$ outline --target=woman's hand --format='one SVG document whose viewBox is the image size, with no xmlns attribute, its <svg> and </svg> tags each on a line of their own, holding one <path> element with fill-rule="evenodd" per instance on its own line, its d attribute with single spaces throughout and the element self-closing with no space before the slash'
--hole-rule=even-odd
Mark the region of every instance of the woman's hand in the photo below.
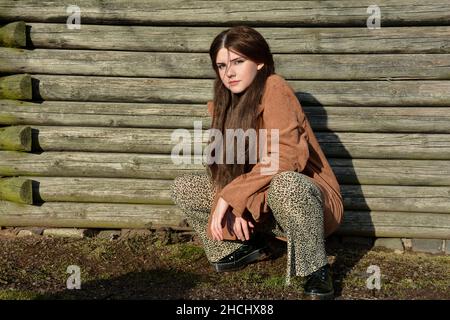
<svg viewBox="0 0 450 320">
<path fill-rule="evenodd" d="M 211 230 L 212 236 L 214 240 L 223 240 L 222 227 L 222 221 L 224 217 L 226 212 L 228 211 L 229 205 L 222 197 L 220 197 L 217 204 L 212 216 L 211 225 Z"/>
<path fill-rule="evenodd" d="M 250 235 L 253 231 L 254 226 L 251 221 L 250 221 L 243 217 L 237 217 L 233 214 L 232 214 L 228 216 L 229 222 L 228 224 L 232 230 L 232 233 L 234 233 L 238 239 L 242 241 L 250 239 Z"/>
<path fill-rule="evenodd" d="M 213 213 L 211 224 L 211 230 L 212 236 L 214 240 L 223 240 L 222 225 L 223 218 L 226 217 L 230 231 L 236 235 L 239 240 L 249 240 L 250 238 L 251 229 L 255 227 L 252 222 L 243 217 L 237 217 L 231 212 L 231 208 L 227 202 L 222 198 L 220 197 Z"/>
</svg>

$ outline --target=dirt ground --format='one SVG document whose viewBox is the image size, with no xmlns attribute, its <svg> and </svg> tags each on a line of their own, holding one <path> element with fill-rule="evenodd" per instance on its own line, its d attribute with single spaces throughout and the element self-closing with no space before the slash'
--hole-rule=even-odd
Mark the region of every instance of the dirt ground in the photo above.
<svg viewBox="0 0 450 320">
<path fill-rule="evenodd" d="M 123 237 L 114 240 L 94 238 L 77 239 L 37 236 L 21 237 L 0 235 L 0 299 L 199 299 L 290 299 L 302 299 L 301 279 L 296 279 L 289 288 L 284 285 L 286 262 L 285 246 L 281 241 L 272 244 L 275 253 L 272 258 L 250 265 L 238 272 L 216 273 L 210 266 L 198 241 L 171 241 L 170 234 L 152 233 L 143 236 Z M 450 256 L 410 253 L 400 254 L 385 250 L 333 242 L 326 245 L 334 276 L 336 299 L 450 299 Z M 80 267 L 81 289 L 67 290 L 68 268 L 71 264 Z M 379 267 L 381 278 L 380 289 L 369 289 L 366 284 L 373 273 L 367 272 L 369 266 Z"/>
</svg>

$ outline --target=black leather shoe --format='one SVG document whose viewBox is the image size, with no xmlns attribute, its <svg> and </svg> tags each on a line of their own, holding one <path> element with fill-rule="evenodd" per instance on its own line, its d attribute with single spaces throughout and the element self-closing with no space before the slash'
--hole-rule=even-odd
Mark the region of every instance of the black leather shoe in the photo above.
<svg viewBox="0 0 450 320">
<path fill-rule="evenodd" d="M 242 269 L 251 263 L 269 257 L 268 245 L 263 241 L 259 239 L 255 240 L 251 240 L 243 242 L 243 245 L 233 252 L 216 262 L 211 263 L 214 268 L 218 272 L 234 271 Z"/>
<path fill-rule="evenodd" d="M 330 265 L 327 264 L 311 274 L 306 277 L 306 281 L 304 287 L 304 294 L 308 299 L 317 300 L 330 300 L 334 299 L 334 295 L 333 282 L 330 269 Z"/>
</svg>

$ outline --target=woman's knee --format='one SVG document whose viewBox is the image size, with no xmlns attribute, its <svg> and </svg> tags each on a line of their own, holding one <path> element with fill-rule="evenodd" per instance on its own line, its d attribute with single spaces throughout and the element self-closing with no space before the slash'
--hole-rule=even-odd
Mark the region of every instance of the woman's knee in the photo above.
<svg viewBox="0 0 450 320">
<path fill-rule="evenodd" d="M 175 204 L 183 208 L 197 208 L 207 206 L 210 201 L 210 185 L 207 175 L 199 174 L 187 173 L 176 177 L 170 187 L 170 194 L 171 198 Z"/>
<path fill-rule="evenodd" d="M 293 171 L 285 171 L 275 175 L 270 182 L 268 193 L 268 204 L 273 210 L 282 207 L 297 207 L 297 205 L 303 203 L 306 205 L 311 205 L 317 204 L 322 205 L 322 197 L 320 189 L 305 175 L 301 173 Z"/>
</svg>

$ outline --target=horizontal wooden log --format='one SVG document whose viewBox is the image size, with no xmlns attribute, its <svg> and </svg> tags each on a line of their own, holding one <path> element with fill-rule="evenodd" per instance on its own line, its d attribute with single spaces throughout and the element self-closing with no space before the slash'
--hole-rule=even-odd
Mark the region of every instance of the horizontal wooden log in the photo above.
<svg viewBox="0 0 450 320">
<path fill-rule="evenodd" d="M 192 172 L 205 172 L 201 157 L 185 157 L 186 164 L 175 164 L 169 155 L 117 153 L 67 152 L 45 152 L 38 154 L 9 151 L 0 151 L 0 175 L 7 176 L 31 176 L 76 177 L 135 178 L 166 179 L 173 179 L 179 175 Z M 347 159 L 327 158 L 340 183 L 347 184 L 404 185 L 427 186 L 450 186 L 450 162 L 446 160 L 408 160 L 396 159 L 392 160 L 380 159 Z"/>
<path fill-rule="evenodd" d="M 329 28 L 255 28 L 269 43 L 272 53 L 390 53 L 450 53 L 450 27 L 444 26 L 433 26 L 421 27 L 410 26 L 406 27 L 395 27 L 375 29 L 361 28 L 341 28 L 337 27 Z M 216 35 L 223 31 L 224 27 L 154 26 L 87 25 L 85 23 L 81 29 L 68 29 L 65 24 L 43 23 L 27 23 L 30 27 L 30 39 L 33 47 L 38 48 L 140 51 L 187 52 L 208 52 L 211 43 Z"/>
<path fill-rule="evenodd" d="M 0 100 L 0 125 L 30 125 L 108 127 L 170 128 L 193 128 L 194 121 L 202 121 L 203 129 L 209 129 L 211 120 L 207 110 L 206 104 L 189 104 L 135 103 L 75 102 L 53 101 L 44 101 L 39 103 L 11 100 Z M 313 130 L 340 132 L 381 132 L 450 133 L 450 114 L 448 107 L 375 107 L 371 108 L 322 106 L 308 106 L 302 105 Z"/>
<path fill-rule="evenodd" d="M 215 74 L 212 68 L 204 68 L 211 63 L 208 53 L 172 53 L 150 52 L 134 52 L 87 50 L 66 50 L 44 49 L 28 50 L 12 48 L 0 48 L 0 72 L 11 73 L 19 72 L 49 74 L 70 75 L 118 76 L 131 77 L 152 77 L 183 78 L 187 74 L 191 78 L 214 78 Z M 450 79 L 450 54 L 313 54 L 284 54 L 274 56 L 275 64 L 278 72 L 288 79 L 335 80 L 429 79 Z M 189 61 L 189 63 L 180 63 L 180 61 Z"/>
<path fill-rule="evenodd" d="M 0 200 L 6 200 L 18 203 L 27 204 L 33 204 L 32 187 L 32 182 L 30 179 L 18 177 L 13 177 L 11 178 L 0 178 Z"/>
<path fill-rule="evenodd" d="M 247 1 L 243 3 L 239 1 L 202 1 L 187 3 L 181 0 L 173 1 L 163 1 L 159 0 L 147 1 L 143 0 L 125 1 L 118 0 L 105 3 L 100 1 L 84 0 L 79 0 L 76 4 L 82 12 L 81 17 L 81 24 L 122 24 L 145 25 L 211 25 L 220 23 L 222 25 L 238 24 L 269 26 L 358 26 L 366 27 L 368 18 L 371 14 L 367 7 L 374 4 L 371 0 L 345 0 L 341 1 L 335 0 L 327 1 L 325 6 L 322 2 L 312 1 Z M 450 4 L 444 0 L 433 0 L 425 3 L 417 0 L 398 0 L 394 3 L 387 0 L 378 0 L 376 4 L 381 10 L 381 26 L 418 25 L 447 25 L 450 20 Z M 36 22 L 53 22 L 66 23 L 68 19 L 67 6 L 63 6 L 57 1 L 47 1 L 40 3 L 30 0 L 11 1 L 0 0 L 0 19 L 6 21 L 22 20 Z"/>
<path fill-rule="evenodd" d="M 418 186 L 372 185 L 349 185 L 341 184 L 341 192 L 344 202 L 344 206 L 347 210 L 378 211 L 394 211 L 439 213 L 450 214 L 450 191 L 449 187 L 438 187 L 432 186 L 422 187 Z"/>
<path fill-rule="evenodd" d="M 27 126 L 10 126 L 8 127 L 0 128 L 0 150 L 23 151 L 27 151 L 27 152 L 31 151 L 32 143 L 32 131 L 31 127 Z"/>
<path fill-rule="evenodd" d="M 147 228 L 168 227 L 185 230 L 190 229 L 183 213 L 178 207 L 169 205 L 121 204 L 97 203 L 51 202 L 45 203 L 39 206 L 23 205 L 5 201 L 0 201 L 0 226 L 31 226 L 93 228 Z M 345 211 L 344 216 L 344 221 L 338 232 L 340 234 L 385 237 L 410 237 L 446 239 L 450 239 L 450 214 L 445 214 L 398 212 L 357 212 Z"/>
<path fill-rule="evenodd" d="M 99 228 L 147 228 L 170 227 L 177 229 L 188 229 L 186 220 L 180 209 L 174 206 L 166 205 L 126 204 L 94 203 L 52 202 L 45 203 L 39 206 L 19 204 L 7 201 L 0 201 L 0 226 L 37 226 L 54 227 Z"/>
<path fill-rule="evenodd" d="M 33 190 L 39 202 L 91 202 L 114 203 L 128 203 L 162 205 L 170 205 L 174 204 L 170 196 L 170 187 L 173 182 L 172 180 L 146 179 L 104 178 L 53 177 L 33 177 Z"/>
<path fill-rule="evenodd" d="M 109 102 L 164 102 L 187 103 L 205 103 L 212 98 L 213 80 L 193 79 L 132 78 L 114 77 L 65 76 L 53 75 L 33 75 L 39 82 L 37 94 L 44 100 L 88 101 Z M 314 105 L 375 106 L 450 106 L 450 81 L 427 80 L 423 81 L 291 81 L 290 83 L 302 103 Z"/>
<path fill-rule="evenodd" d="M 0 28 L 0 47 L 26 47 L 26 25 L 24 21 L 16 21 L 18 22 L 13 22 L 6 25 Z M 2 61 L 1 59 L 0 57 L 0 61 Z"/>
<path fill-rule="evenodd" d="M 162 128 L 193 128 L 193 121 L 202 121 L 204 127 L 210 127 L 211 119 L 207 111 L 206 104 L 159 104 L 84 102 L 44 101 L 39 103 L 11 100 L 0 100 L 0 124 L 6 125 L 21 124 L 50 125 L 84 126 L 89 127 L 119 127 Z M 445 117 L 444 113 L 438 111 L 437 118 Z"/>
<path fill-rule="evenodd" d="M 207 144 L 209 137 L 207 130 L 192 130 L 180 129 L 184 132 L 168 129 L 111 128 L 93 127 L 40 126 L 33 126 L 33 142 L 38 150 L 47 151 L 81 151 L 104 152 L 121 152 L 171 154 L 179 144 L 187 145 L 188 154 L 202 154 Z M 343 158 L 349 157 L 356 158 L 405 159 L 420 159 L 429 160 L 433 159 L 450 160 L 450 134 L 422 134 L 412 133 L 408 134 L 380 133 L 337 133 L 317 132 L 315 135 L 324 152 L 327 156 Z M 186 136 L 179 140 L 174 138 L 185 132 Z"/>
<path fill-rule="evenodd" d="M 0 77 L 0 99 L 11 99 L 32 100 L 32 80 L 29 74 L 18 74 L 15 75 Z"/>
<path fill-rule="evenodd" d="M 170 192 L 174 180 L 144 179 L 86 178 L 64 177 L 33 177 L 35 197 L 39 202 L 89 202 L 122 203 L 163 204 L 173 204 Z M 394 211 L 417 212 L 450 213 L 450 187 L 387 186 L 365 185 L 358 186 L 350 185 L 340 185 L 345 207 L 348 210 Z"/>
<path fill-rule="evenodd" d="M 336 234 L 347 235 L 382 237 L 416 238 L 425 238 L 450 239 L 450 214 L 417 213 L 405 212 L 378 212 L 356 211 L 345 211 L 342 224 Z"/>
</svg>

